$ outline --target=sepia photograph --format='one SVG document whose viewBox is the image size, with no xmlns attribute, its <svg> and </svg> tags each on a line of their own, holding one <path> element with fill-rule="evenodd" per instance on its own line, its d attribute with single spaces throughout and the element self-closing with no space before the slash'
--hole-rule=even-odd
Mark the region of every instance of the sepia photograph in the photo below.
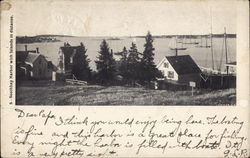
<svg viewBox="0 0 250 158">
<path fill-rule="evenodd" d="M 97 157 L 110 158 L 139 157 L 143 158 L 168 157 L 174 157 L 249 158 L 250 145 L 249 136 L 250 131 L 249 106 L 249 2 L 244 0 L 193 0 L 187 1 L 181 0 L 59 0 L 4 0 L 0 2 L 1 24 L 1 59 L 1 150 L 0 157 L 7 158 L 76 158 Z"/>
<path fill-rule="evenodd" d="M 126 2 L 122 1 L 114 2 L 108 1 L 104 4 L 97 1 L 91 2 L 87 1 L 77 5 L 72 3 L 53 5 L 38 2 L 28 6 L 23 4 L 16 8 L 18 13 L 15 17 L 16 25 L 16 105 L 84 105 L 88 106 L 95 105 L 109 106 L 114 105 L 132 106 L 136 105 L 143 106 L 182 106 L 189 105 L 202 106 L 206 105 L 213 106 L 236 106 L 236 69 L 237 65 L 236 56 L 236 42 L 237 38 L 236 27 L 237 12 L 234 1 L 227 3 L 223 2 L 213 3 L 199 1 L 194 7 L 193 3 L 162 1 L 144 3 L 143 7 L 136 1 Z"/>
</svg>

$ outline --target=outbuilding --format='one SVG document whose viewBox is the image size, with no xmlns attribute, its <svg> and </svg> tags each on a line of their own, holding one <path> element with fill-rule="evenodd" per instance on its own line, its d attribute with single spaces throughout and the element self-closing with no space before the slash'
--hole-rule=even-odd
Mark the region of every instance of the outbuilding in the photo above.
<svg viewBox="0 0 250 158">
<path fill-rule="evenodd" d="M 180 55 L 176 56 L 167 56 L 162 59 L 157 66 L 157 68 L 161 71 L 163 75 L 165 80 L 173 81 L 176 82 L 188 85 L 190 81 L 198 83 L 200 81 L 200 77 L 201 71 L 197 64 L 195 62 L 191 57 L 190 55 Z"/>
</svg>

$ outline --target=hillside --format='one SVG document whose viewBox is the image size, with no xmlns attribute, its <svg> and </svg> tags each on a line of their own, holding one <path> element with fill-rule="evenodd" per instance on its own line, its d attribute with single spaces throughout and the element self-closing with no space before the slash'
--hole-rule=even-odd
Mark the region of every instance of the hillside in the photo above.
<svg viewBox="0 0 250 158">
<path fill-rule="evenodd" d="M 18 86 L 17 91 L 16 104 L 25 105 L 92 105 L 234 105 L 236 101 L 235 89 L 215 90 L 217 91 L 205 90 L 196 90 L 194 96 L 191 96 L 191 91 L 188 90 L 184 91 L 155 90 L 142 88 L 138 88 L 115 86 L 107 87 L 95 85 L 79 86 L 81 85 L 69 85 L 64 83 L 42 82 L 38 83 L 34 82 L 33 83 L 23 84 Z"/>
</svg>

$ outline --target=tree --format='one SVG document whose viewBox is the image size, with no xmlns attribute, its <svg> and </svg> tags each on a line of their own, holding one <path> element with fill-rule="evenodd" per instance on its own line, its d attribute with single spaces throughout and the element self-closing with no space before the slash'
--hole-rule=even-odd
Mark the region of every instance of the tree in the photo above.
<svg viewBox="0 0 250 158">
<path fill-rule="evenodd" d="M 142 82 L 143 81 L 149 82 L 156 79 L 156 77 L 160 77 L 161 73 L 159 71 L 156 67 L 155 63 L 154 62 L 154 52 L 152 52 L 156 49 L 153 46 L 153 40 L 152 36 L 150 32 L 148 32 L 145 38 L 146 42 L 144 45 L 144 50 L 142 55 L 142 59 L 140 65 L 141 74 L 140 78 Z"/>
<path fill-rule="evenodd" d="M 107 40 L 103 40 L 100 46 L 99 56 L 98 57 L 97 56 L 98 60 L 94 62 L 96 62 L 97 72 L 97 79 L 101 84 L 105 84 L 110 83 L 114 80 L 115 80 L 116 74 L 116 63 L 114 58 L 113 57 L 113 53 L 109 51 L 109 47 L 106 41 Z"/>
<path fill-rule="evenodd" d="M 127 76 L 130 81 L 132 81 L 132 83 L 136 82 L 139 78 L 139 74 L 138 76 L 140 70 L 139 69 L 139 65 L 140 61 L 139 52 L 138 52 L 136 44 L 132 42 L 132 46 L 130 47 L 129 54 L 127 60 L 127 66 L 128 76 Z"/>
<path fill-rule="evenodd" d="M 119 73 L 123 78 L 123 80 L 127 81 L 128 79 L 128 74 L 129 76 L 128 71 L 128 52 L 126 48 L 125 46 L 122 51 L 122 52 L 119 53 L 119 54 L 121 57 L 119 64 L 119 69 L 118 67 Z"/>
<path fill-rule="evenodd" d="M 80 47 L 78 47 L 76 51 L 80 52 L 79 53 L 75 53 L 74 58 L 74 62 L 72 66 L 72 72 L 77 79 L 82 80 L 89 81 L 91 78 L 91 70 L 89 66 L 89 64 L 90 60 L 89 60 L 87 55 L 86 54 L 87 50 L 83 44 L 84 43 L 80 43 Z"/>
</svg>

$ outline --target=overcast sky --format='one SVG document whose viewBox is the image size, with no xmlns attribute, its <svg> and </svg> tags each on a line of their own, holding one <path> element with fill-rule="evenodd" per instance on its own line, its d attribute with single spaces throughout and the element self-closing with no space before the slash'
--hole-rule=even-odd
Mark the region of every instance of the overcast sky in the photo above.
<svg viewBox="0 0 250 158">
<path fill-rule="evenodd" d="M 199 1 L 197 0 L 192 2 L 174 1 L 107 1 L 103 2 L 93 1 L 42 1 L 38 2 L 26 1 L 25 3 L 19 2 L 21 1 L 16 2 L 15 13 L 16 27 L 17 35 L 28 35 L 53 34 L 83 36 L 122 36 L 145 35 L 149 29 L 153 35 L 190 34 L 205 34 L 210 33 L 211 19 L 212 17 L 212 27 L 213 33 L 223 33 L 225 26 L 228 33 L 236 33 L 236 20 L 237 16 L 236 3 L 235 1 L 220 2 L 212 1 Z"/>
</svg>

